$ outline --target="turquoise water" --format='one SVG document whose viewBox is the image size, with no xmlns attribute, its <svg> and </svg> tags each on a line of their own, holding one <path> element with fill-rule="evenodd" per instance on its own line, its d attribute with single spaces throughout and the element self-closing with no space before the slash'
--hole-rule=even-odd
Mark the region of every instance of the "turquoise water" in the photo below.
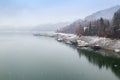
<svg viewBox="0 0 120 80">
<path fill-rule="evenodd" d="M 27 35 L 11 35 L 13 36 L 8 35 L 6 36 L 0 36 L 0 80 L 120 80 L 120 59 L 113 58 L 102 56 L 93 52 L 88 51 L 80 50 L 75 47 L 71 46 L 61 43 L 58 42 L 52 38 L 46 37 L 38 37 Z"/>
</svg>

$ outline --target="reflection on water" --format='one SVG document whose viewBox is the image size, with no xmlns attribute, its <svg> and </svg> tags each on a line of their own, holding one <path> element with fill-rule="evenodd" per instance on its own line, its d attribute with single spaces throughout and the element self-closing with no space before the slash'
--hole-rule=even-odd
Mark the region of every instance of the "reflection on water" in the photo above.
<svg viewBox="0 0 120 80">
<path fill-rule="evenodd" d="M 87 58 L 89 62 L 97 66 L 101 69 L 104 67 L 108 68 L 106 69 L 110 68 L 115 75 L 120 78 L 120 59 L 118 58 L 113 58 L 108 56 L 104 56 L 99 53 L 95 52 L 96 51 L 92 51 L 86 50 L 78 49 L 76 50 L 78 51 L 80 58 L 82 54 L 83 55 Z M 106 52 L 106 54 L 107 54 L 107 53 Z"/>
<path fill-rule="evenodd" d="M 87 60 L 92 64 L 96 66 L 101 70 L 104 68 L 109 69 L 113 72 L 114 75 L 115 73 L 116 77 L 118 77 L 120 80 L 120 56 L 119 58 L 120 55 L 111 51 L 103 50 L 98 51 L 83 49 L 77 48 L 76 46 L 62 43 L 60 43 L 67 46 L 75 50 L 77 50 L 77 51 L 79 55 L 80 60 L 82 55 L 83 58 L 83 56 L 86 57 Z"/>
<path fill-rule="evenodd" d="M 83 50 L 77 49 L 75 46 L 57 42 L 57 41 L 52 38 L 46 37 L 38 37 L 23 35 L 16 36 L 16 35 L 9 36 L 1 35 L 0 38 L 0 80 L 120 80 L 120 59 L 118 58 L 100 55 L 100 54 L 93 51 Z"/>
</svg>

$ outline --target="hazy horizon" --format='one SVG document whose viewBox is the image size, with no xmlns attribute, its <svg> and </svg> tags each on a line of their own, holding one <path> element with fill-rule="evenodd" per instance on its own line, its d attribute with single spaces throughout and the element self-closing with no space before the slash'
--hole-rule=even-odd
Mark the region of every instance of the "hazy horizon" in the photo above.
<svg viewBox="0 0 120 80">
<path fill-rule="evenodd" d="M 87 16 L 97 11 L 101 10 L 118 5 L 119 5 L 120 1 L 118 0 L 102 0 L 98 1 L 94 0 L 90 1 L 92 0 L 62 0 L 58 1 L 52 0 L 3 0 L 5 1 L 0 1 L 0 26 L 33 26 L 41 24 L 46 24 L 51 23 L 51 24 L 55 23 L 64 22 L 70 22 L 74 21 L 78 19 L 83 19 Z M 94 2 L 94 6 L 93 4 Z"/>
</svg>

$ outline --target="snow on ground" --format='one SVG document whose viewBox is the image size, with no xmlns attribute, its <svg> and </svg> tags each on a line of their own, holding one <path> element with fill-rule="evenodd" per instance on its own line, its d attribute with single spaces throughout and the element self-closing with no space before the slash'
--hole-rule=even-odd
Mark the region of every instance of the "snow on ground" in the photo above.
<svg viewBox="0 0 120 80">
<path fill-rule="evenodd" d="M 85 42 L 91 45 L 98 45 L 105 49 L 111 50 L 118 51 L 120 52 L 120 40 L 116 40 L 116 39 L 113 40 L 109 38 L 94 36 L 85 36 L 77 37 L 76 35 L 72 34 L 59 33 L 51 32 L 45 32 L 41 33 L 38 34 L 42 34 L 44 36 L 54 36 L 55 37 L 56 36 L 62 39 L 63 40 L 68 40 L 73 41 L 80 40 Z"/>
<path fill-rule="evenodd" d="M 120 51 L 120 40 L 116 40 L 116 39 L 113 40 L 109 38 L 100 37 L 94 36 L 82 36 L 78 39 L 85 41 L 90 44 L 97 45 L 98 45 L 106 49 L 112 50 L 119 49 Z"/>
</svg>

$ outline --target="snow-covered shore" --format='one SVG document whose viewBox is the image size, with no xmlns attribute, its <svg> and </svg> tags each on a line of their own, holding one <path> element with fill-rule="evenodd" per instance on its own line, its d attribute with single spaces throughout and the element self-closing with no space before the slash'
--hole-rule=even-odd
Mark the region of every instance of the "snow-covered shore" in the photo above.
<svg viewBox="0 0 120 80">
<path fill-rule="evenodd" d="M 120 51 L 120 40 L 113 39 L 101 37 L 93 36 L 82 36 L 78 39 L 88 42 L 90 44 L 95 45 L 99 45 L 101 47 L 105 49 L 112 50 L 118 52 Z"/>
<path fill-rule="evenodd" d="M 69 44 L 72 42 L 74 42 L 74 43 L 78 41 L 78 40 L 83 41 L 86 43 L 88 43 L 90 45 L 97 45 L 104 49 L 111 50 L 116 52 L 120 52 L 120 40 L 107 38 L 95 36 L 83 36 L 79 37 L 73 34 L 69 34 L 59 33 L 43 33 L 39 35 L 46 36 L 54 37 L 58 40 L 63 41 Z"/>
<path fill-rule="evenodd" d="M 68 34 L 58 34 L 60 35 L 64 35 L 63 40 L 65 39 L 68 40 L 75 42 L 76 39 L 76 41 L 79 40 L 84 41 L 84 42 L 89 44 L 90 45 L 95 45 L 93 46 L 97 45 L 104 49 L 111 50 L 116 52 L 120 52 L 120 40 L 107 38 L 103 37 L 93 36 L 84 36 L 78 37 L 74 35 Z M 62 38 L 61 36 L 60 38 Z M 70 38 L 70 36 L 71 36 L 71 37 Z"/>
</svg>

